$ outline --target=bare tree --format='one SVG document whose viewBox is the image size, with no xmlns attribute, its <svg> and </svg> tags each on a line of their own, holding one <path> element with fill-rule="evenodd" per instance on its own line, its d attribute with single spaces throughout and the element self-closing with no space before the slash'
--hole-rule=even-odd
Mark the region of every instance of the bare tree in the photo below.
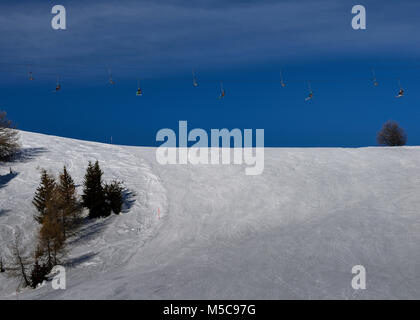
<svg viewBox="0 0 420 320">
<path fill-rule="evenodd" d="M 401 128 L 397 122 L 393 121 L 387 121 L 383 126 L 381 130 L 378 132 L 377 137 L 377 142 L 379 145 L 394 146 L 402 146 L 406 144 L 407 138 L 405 131 Z"/>
<path fill-rule="evenodd" d="M 5 265 L 3 257 L 2 252 L 0 252 L 0 273 L 4 273 L 5 271 Z"/>
<path fill-rule="evenodd" d="M 19 285 L 30 286 L 31 284 L 29 276 L 29 269 L 32 262 L 30 256 L 26 254 L 22 244 L 22 235 L 20 231 L 21 230 L 17 230 L 15 234 L 15 238 L 9 247 L 11 254 L 10 261 L 8 264 L 7 273 L 8 271 L 9 276 L 17 278 L 20 282 Z"/>
<path fill-rule="evenodd" d="M 6 112 L 0 111 L 0 161 L 6 160 L 19 150 L 20 146 L 19 145 L 19 136 L 18 132 L 15 128 L 11 121 L 7 119 L 7 115 Z"/>
</svg>

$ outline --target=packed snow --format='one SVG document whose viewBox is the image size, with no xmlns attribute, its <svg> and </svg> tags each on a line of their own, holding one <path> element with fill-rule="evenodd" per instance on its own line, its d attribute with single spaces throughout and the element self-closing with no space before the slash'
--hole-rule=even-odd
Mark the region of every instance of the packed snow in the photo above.
<svg viewBox="0 0 420 320">
<path fill-rule="evenodd" d="M 81 192 L 84 173 L 89 160 L 99 160 L 106 181 L 113 179 L 123 180 L 128 192 L 123 214 L 85 222 L 78 235 L 68 241 L 68 252 L 65 261 L 67 286 L 65 290 L 53 290 L 49 282 L 41 288 L 17 290 L 17 282 L 0 273 L 0 298 L 7 299 L 368 299 L 420 299 L 420 147 L 368 148 L 265 148 L 265 172 L 256 176 L 246 176 L 242 165 L 160 165 L 155 160 L 155 148 L 120 146 L 82 141 L 21 131 L 22 155 L 14 162 L 0 165 L 0 246 L 5 251 L 16 227 L 23 230 L 28 251 L 35 243 L 37 226 L 33 219 L 35 210 L 31 203 L 40 175 L 40 169 L 44 168 L 57 175 L 65 164 Z M 351 287 L 354 265 L 363 265 L 366 270 L 366 290 L 356 290 Z"/>
</svg>

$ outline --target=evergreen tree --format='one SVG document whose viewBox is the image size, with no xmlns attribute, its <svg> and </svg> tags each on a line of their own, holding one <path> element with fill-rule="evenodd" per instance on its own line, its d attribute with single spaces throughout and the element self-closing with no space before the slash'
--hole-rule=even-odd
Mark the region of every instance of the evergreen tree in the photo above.
<svg viewBox="0 0 420 320">
<path fill-rule="evenodd" d="M 103 173 L 99 166 L 98 160 L 95 164 L 89 163 L 86 172 L 84 180 L 84 193 L 82 196 L 84 208 L 85 207 L 89 209 L 89 218 L 96 218 L 107 215 L 107 211 L 105 199 L 105 195 L 103 186 L 102 181 L 102 177 Z"/>
<path fill-rule="evenodd" d="M 119 214 L 121 212 L 123 203 L 123 191 L 124 189 L 121 182 L 113 180 L 110 184 L 106 184 L 104 188 L 106 200 L 107 200 L 108 209 L 109 213 L 114 212 L 115 214 Z"/>
<path fill-rule="evenodd" d="M 38 223 L 42 224 L 44 216 L 46 215 L 47 203 L 52 200 L 53 192 L 55 188 L 55 181 L 54 177 L 50 176 L 44 168 L 42 171 L 40 184 L 37 189 L 34 198 L 32 202 L 36 208 L 39 213 L 33 217 Z"/>
<path fill-rule="evenodd" d="M 35 260 L 34 265 L 32 269 L 30 277 L 31 285 L 34 288 L 36 288 L 38 284 L 44 283 L 42 282 L 48 278 L 46 276 L 50 273 L 51 269 L 46 264 L 41 261 L 43 252 L 41 248 L 37 246 L 37 250 L 35 252 Z"/>
<path fill-rule="evenodd" d="M 31 272 L 30 278 L 31 286 L 32 288 L 36 288 L 38 284 L 42 283 L 45 279 L 46 281 L 45 274 L 43 274 L 43 269 L 46 269 L 41 265 L 40 265 L 38 260 L 35 260 L 35 262 L 33 268 Z"/>
<path fill-rule="evenodd" d="M 72 178 L 64 165 L 63 172 L 59 176 L 59 180 L 57 186 L 57 195 L 59 203 L 59 208 L 61 227 L 63 234 L 65 239 L 76 227 L 80 219 L 81 209 L 80 203 L 77 198 L 76 189 L 74 182 Z"/>
</svg>

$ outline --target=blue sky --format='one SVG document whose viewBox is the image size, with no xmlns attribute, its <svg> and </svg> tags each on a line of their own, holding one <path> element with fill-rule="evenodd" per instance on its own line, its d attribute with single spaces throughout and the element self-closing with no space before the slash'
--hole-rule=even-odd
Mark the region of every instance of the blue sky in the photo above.
<svg viewBox="0 0 420 320">
<path fill-rule="evenodd" d="M 115 144 L 156 146 L 155 135 L 160 128 L 177 128 L 179 120 L 187 120 L 189 128 L 265 129 L 266 146 L 361 146 L 376 145 L 375 137 L 383 122 L 390 119 L 398 121 L 407 131 L 409 145 L 420 145 L 420 97 L 418 93 L 420 66 L 419 19 L 420 1 L 342 1 L 326 0 L 316 1 L 230 0 L 198 1 L 176 0 L 148 1 L 91 1 L 1 1 L 0 9 L 0 109 L 5 109 L 20 129 L 82 139 L 109 143 L 111 135 Z M 67 31 L 56 31 L 51 28 L 51 7 L 56 4 L 65 5 L 67 12 Z M 367 30 L 356 31 L 351 28 L 351 7 L 356 4 L 364 4 L 367 10 Z M 307 104 L 304 100 L 308 90 L 306 81 L 310 79 L 315 98 Z M 394 99 L 399 87 L 396 78 L 400 78 L 407 95 L 401 99 Z M 227 95 L 222 101 L 218 99 L 218 85 L 222 79 Z M 375 87 L 369 81 L 373 66 L 381 86 Z M 57 75 L 61 76 L 62 92 L 53 93 Z M 141 80 L 144 96 L 136 97 L 137 79 Z M 199 87 L 192 87 L 191 71 L 196 70 Z M 281 68 L 288 86 L 282 88 L 278 80 Z M 31 65 L 35 81 L 27 81 L 27 65 Z M 108 85 L 108 67 L 112 70 L 115 86 Z"/>
</svg>

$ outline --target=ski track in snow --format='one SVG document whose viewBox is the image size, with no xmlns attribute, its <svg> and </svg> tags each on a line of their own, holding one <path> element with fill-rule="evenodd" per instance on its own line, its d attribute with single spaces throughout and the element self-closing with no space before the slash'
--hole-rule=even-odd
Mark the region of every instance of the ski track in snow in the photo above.
<svg viewBox="0 0 420 320">
<path fill-rule="evenodd" d="M 28 299 L 262 299 L 367 299 L 420 299 L 420 147 L 346 149 L 342 148 L 266 149 L 264 174 L 257 176 L 245 176 L 244 166 L 180 165 L 161 166 L 155 162 L 155 148 L 126 147 L 88 142 L 22 132 L 23 143 L 34 155 L 12 165 L 18 175 L 0 188 L 0 241 L 2 247 L 11 238 L 13 227 L 18 226 L 25 230 L 26 241 L 30 246 L 36 227 L 31 218 L 34 212 L 31 201 L 39 179 L 38 166 L 57 172 L 66 164 L 76 183 L 81 185 L 88 160 L 99 160 L 106 181 L 116 178 L 124 181 L 127 188 L 135 193 L 135 202 L 121 215 L 89 222 L 69 246 L 67 290 L 55 291 L 48 286 L 35 290 L 25 290 L 18 297 Z M 356 291 L 351 288 L 352 266 L 363 264 L 367 271 L 367 290 Z M 16 284 L 0 275 L 0 297 L 15 299 Z M 9 165 L 0 168 L 8 172 Z"/>
</svg>

